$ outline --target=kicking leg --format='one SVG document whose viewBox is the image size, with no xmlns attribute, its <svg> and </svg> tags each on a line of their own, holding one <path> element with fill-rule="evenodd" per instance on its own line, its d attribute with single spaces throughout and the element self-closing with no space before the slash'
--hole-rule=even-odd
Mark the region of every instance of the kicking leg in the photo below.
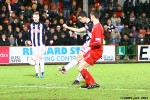
<svg viewBox="0 0 150 100">
<path fill-rule="evenodd" d="M 65 72 L 72 68 L 79 63 L 79 61 L 83 58 L 84 52 L 80 51 L 79 55 L 75 58 L 77 59 L 75 59 L 70 62 L 65 66 L 61 67 L 58 67 L 58 70 L 62 72 L 63 74 L 67 73 Z"/>
</svg>

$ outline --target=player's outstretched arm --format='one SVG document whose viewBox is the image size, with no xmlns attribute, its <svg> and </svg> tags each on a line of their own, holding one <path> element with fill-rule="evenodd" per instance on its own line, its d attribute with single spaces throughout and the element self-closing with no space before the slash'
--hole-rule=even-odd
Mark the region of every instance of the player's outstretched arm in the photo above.
<svg viewBox="0 0 150 100">
<path fill-rule="evenodd" d="M 72 31 L 77 32 L 82 32 L 86 31 L 85 27 L 80 28 L 76 28 L 70 27 L 65 24 L 63 24 L 63 28 L 64 27 Z"/>
</svg>

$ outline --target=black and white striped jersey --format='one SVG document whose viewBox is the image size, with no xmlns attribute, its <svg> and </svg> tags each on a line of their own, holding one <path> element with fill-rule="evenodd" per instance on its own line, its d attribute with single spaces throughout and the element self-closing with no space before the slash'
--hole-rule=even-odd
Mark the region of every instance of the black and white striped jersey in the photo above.
<svg viewBox="0 0 150 100">
<path fill-rule="evenodd" d="M 45 29 L 44 24 L 40 23 L 31 23 L 29 33 L 29 39 L 31 42 L 33 47 L 34 46 L 37 47 L 35 46 L 40 46 L 45 45 Z"/>
<path fill-rule="evenodd" d="M 86 25 L 84 26 L 86 30 L 87 36 L 86 37 L 86 41 L 90 40 L 91 36 L 91 32 L 93 27 L 93 22 L 89 21 L 89 22 L 84 24 Z"/>
</svg>

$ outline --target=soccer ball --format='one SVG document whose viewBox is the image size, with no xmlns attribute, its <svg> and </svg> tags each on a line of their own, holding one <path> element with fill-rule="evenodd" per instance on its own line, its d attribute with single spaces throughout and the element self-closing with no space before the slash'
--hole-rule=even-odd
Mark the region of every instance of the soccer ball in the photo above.
<svg viewBox="0 0 150 100">
<path fill-rule="evenodd" d="M 28 58 L 28 63 L 31 65 L 35 65 L 36 63 L 36 57 L 34 56 L 32 56 Z"/>
</svg>

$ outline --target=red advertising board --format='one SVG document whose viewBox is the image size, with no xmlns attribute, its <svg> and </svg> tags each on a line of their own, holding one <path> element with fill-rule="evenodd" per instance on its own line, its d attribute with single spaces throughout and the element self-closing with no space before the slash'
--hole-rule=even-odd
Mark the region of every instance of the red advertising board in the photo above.
<svg viewBox="0 0 150 100">
<path fill-rule="evenodd" d="M 9 64 L 9 47 L 1 46 L 0 49 L 0 64 Z"/>
</svg>

